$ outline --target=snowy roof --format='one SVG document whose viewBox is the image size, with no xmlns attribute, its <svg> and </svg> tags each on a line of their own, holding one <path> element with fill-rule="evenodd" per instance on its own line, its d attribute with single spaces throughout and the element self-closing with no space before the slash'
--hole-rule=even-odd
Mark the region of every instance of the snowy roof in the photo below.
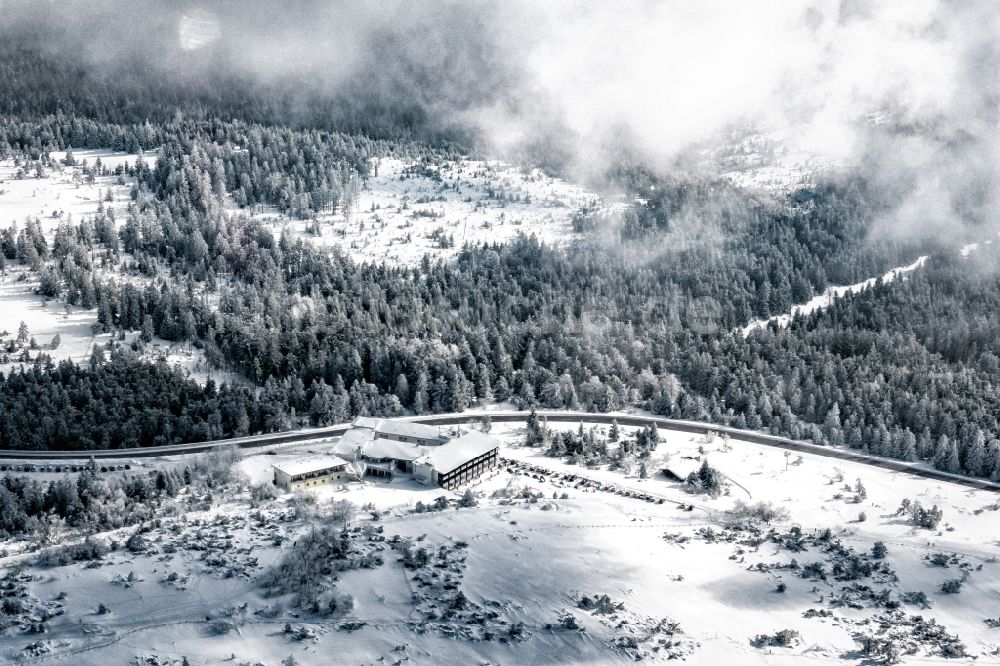
<svg viewBox="0 0 1000 666">
<path fill-rule="evenodd" d="M 426 458 L 439 474 L 447 474 L 467 462 L 497 448 L 500 444 L 495 438 L 477 431 L 472 431 L 439 447 L 430 448 Z"/>
<path fill-rule="evenodd" d="M 383 419 L 374 417 L 358 416 L 354 421 L 352 425 L 356 428 L 368 428 L 373 430 L 378 428 L 383 423 Z"/>
<path fill-rule="evenodd" d="M 296 476 L 301 474 L 323 470 L 341 466 L 348 465 L 348 461 L 334 455 L 324 454 L 294 459 L 273 464 L 273 468 L 291 476 Z"/>
<path fill-rule="evenodd" d="M 663 466 L 663 471 L 668 471 L 678 478 L 684 480 L 692 473 L 696 472 L 701 468 L 702 461 L 694 458 L 680 457 L 675 456 L 668 460 Z"/>
<path fill-rule="evenodd" d="M 414 460 L 425 454 L 422 448 L 414 444 L 405 443 L 394 440 L 380 438 L 376 438 L 363 446 L 362 452 L 364 456 L 375 459 L 389 458 L 396 460 Z"/>
<path fill-rule="evenodd" d="M 441 436 L 437 427 L 412 422 L 385 419 L 375 429 L 376 433 L 410 437 L 424 439 L 438 439 L 443 441 L 444 437 Z"/>
<path fill-rule="evenodd" d="M 363 447 L 374 438 L 374 434 L 371 429 L 363 427 L 354 427 L 343 434 L 333 447 L 337 454 L 345 456 L 353 456 L 357 453 L 358 449 Z"/>
</svg>

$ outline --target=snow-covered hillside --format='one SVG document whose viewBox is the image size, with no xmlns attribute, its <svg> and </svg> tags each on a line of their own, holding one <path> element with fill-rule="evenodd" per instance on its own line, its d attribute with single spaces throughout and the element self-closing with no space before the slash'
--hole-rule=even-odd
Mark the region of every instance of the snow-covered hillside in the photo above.
<svg viewBox="0 0 1000 666">
<path fill-rule="evenodd" d="M 519 234 L 534 235 L 548 243 L 560 244 L 574 237 L 572 218 L 579 210 L 613 207 L 597 194 L 563 180 L 550 177 L 537 169 L 524 169 L 496 161 L 465 160 L 441 162 L 433 165 L 384 158 L 379 160 L 376 173 L 369 179 L 346 218 L 342 211 L 305 220 L 294 220 L 271 211 L 256 214 L 270 223 L 277 235 L 284 229 L 319 246 L 337 246 L 359 262 L 386 262 L 413 266 L 426 254 L 443 258 L 454 256 L 464 243 L 505 242 Z"/>
<path fill-rule="evenodd" d="M 135 164 L 140 155 L 106 150 L 73 150 L 72 165 L 65 164 L 67 151 L 50 152 L 51 166 L 42 167 L 40 172 L 11 160 L 0 160 L 0 227 L 23 226 L 28 219 L 37 220 L 50 243 L 61 222 L 79 223 L 83 218 L 95 215 L 101 208 L 114 213 L 120 226 L 130 200 L 130 186 L 119 176 L 122 169 Z M 15 360 L 0 364 L 0 373 L 19 365 L 25 347 L 30 358 L 44 352 L 57 362 L 66 359 L 80 362 L 88 359 L 95 344 L 108 345 L 115 337 L 107 333 L 94 334 L 98 311 L 47 299 L 38 293 L 39 276 L 24 265 L 10 266 L 0 278 L 0 345 L 15 342 L 22 321 L 35 344 L 19 345 Z M 185 344 L 172 343 L 155 337 L 142 351 L 149 360 L 163 360 L 169 365 L 179 367 L 201 383 L 211 376 L 217 381 L 239 382 L 241 378 L 231 373 L 212 369 L 200 350 Z M 156 150 L 141 155 L 150 164 L 156 161 Z M 138 336 L 134 331 L 118 342 L 128 345 Z M 119 282 L 135 278 L 117 273 L 108 274 Z"/>
<path fill-rule="evenodd" d="M 865 663 L 877 639 L 892 638 L 907 660 L 931 663 L 964 653 L 984 664 L 1000 656 L 997 597 L 1000 549 L 995 537 L 1000 505 L 994 494 L 805 454 L 786 458 L 779 448 L 665 432 L 649 466 L 703 457 L 728 480 L 730 493 L 716 498 L 689 492 L 664 477 L 577 467 L 521 446 L 523 428 L 496 425 L 509 465 L 472 486 L 477 503 L 459 502 L 463 495 L 404 481 L 355 483 L 252 503 L 245 492 L 219 492 L 213 501 L 181 494 L 176 508 L 100 561 L 49 567 L 30 565 L 30 555 L 0 559 L 8 590 L 15 590 L 22 607 L 49 616 L 40 635 L 17 613 L 0 639 L 2 659 L 35 663 L 242 663 L 378 663 L 453 664 L 486 663 L 654 663 L 678 656 L 693 664 Z M 324 524 L 322 503 L 343 500 L 363 508 L 344 537 L 364 564 L 333 572 L 340 611 L 324 617 L 292 608 L 286 596 L 268 596 L 260 583 L 293 545 Z M 253 482 L 268 482 L 274 461 L 327 447 L 321 442 L 303 448 L 247 457 L 238 466 Z M 905 501 L 940 508 L 944 516 L 936 529 L 919 529 L 899 507 Z M 739 504 L 769 503 L 777 512 L 769 521 L 737 514 Z M 133 529 L 98 537 L 124 542 Z M 957 593 L 941 589 L 950 580 L 959 580 Z M 421 547 L 429 560 L 410 559 Z M 441 496 L 448 500 L 446 508 L 433 508 Z"/>
<path fill-rule="evenodd" d="M 796 127 L 734 130 L 725 135 L 714 137 L 710 143 L 711 147 L 702 150 L 699 156 L 711 170 L 717 171 L 722 178 L 743 189 L 778 195 L 785 195 L 799 188 L 814 186 L 818 177 L 825 173 L 844 168 L 847 163 L 844 155 L 831 154 L 830 150 L 815 145 L 823 133 L 821 129 L 811 125 Z"/>
<path fill-rule="evenodd" d="M 441 162 L 432 166 L 387 158 L 379 161 L 376 175 L 369 179 L 346 218 L 342 210 L 308 220 L 294 220 L 271 211 L 257 212 L 279 235 L 285 229 L 323 247 L 337 246 L 357 260 L 414 265 L 424 254 L 444 258 L 455 256 L 464 243 L 507 242 L 521 232 L 557 245 L 573 237 L 572 218 L 577 211 L 611 206 L 597 195 L 569 182 L 547 176 L 537 169 L 520 169 L 502 162 L 467 160 Z M 65 151 L 50 153 L 51 165 L 36 168 L 10 160 L 0 161 L 0 224 L 5 227 L 37 218 L 50 243 L 60 223 L 95 215 L 101 207 L 114 211 L 120 226 L 129 202 L 130 179 L 119 178 L 120 168 L 135 164 L 139 156 L 106 150 L 77 150 L 67 166 Z M 94 335 L 97 309 L 84 309 L 45 299 L 38 293 L 39 275 L 19 265 L 0 277 L 0 301 L 4 313 L 0 321 L 0 341 L 10 342 L 23 321 L 37 346 L 28 350 L 29 357 L 43 351 L 56 360 L 87 360 L 95 343 L 106 345 L 112 340 L 109 334 Z M 150 359 L 161 358 L 188 371 L 200 382 L 213 375 L 217 380 L 240 381 L 240 377 L 210 369 L 201 351 L 188 345 L 174 345 L 156 339 L 143 352 Z M 155 150 L 142 156 L 151 165 L 156 158 Z M 15 363 L 0 364 L 0 371 L 9 370 Z M 119 281 L 134 277 L 114 274 Z M 57 335 L 59 344 L 53 348 L 50 344 Z M 249 212 L 232 208 L 232 214 Z"/>
</svg>

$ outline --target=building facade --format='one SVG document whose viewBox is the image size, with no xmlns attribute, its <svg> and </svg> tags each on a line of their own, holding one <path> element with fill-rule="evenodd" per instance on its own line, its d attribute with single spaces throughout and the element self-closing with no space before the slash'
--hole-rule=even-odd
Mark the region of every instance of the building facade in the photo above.
<svg viewBox="0 0 1000 666">
<path fill-rule="evenodd" d="M 473 431 L 433 449 L 425 456 L 414 461 L 413 470 L 414 479 L 426 485 L 437 485 L 450 490 L 470 482 L 496 467 L 499 462 L 499 442 L 494 438 L 482 433 Z"/>
<path fill-rule="evenodd" d="M 437 482 L 442 488 L 452 489 L 469 483 L 497 466 L 499 458 L 498 449 L 494 448 L 490 451 L 468 461 L 456 468 L 446 473 L 438 473 Z"/>
<path fill-rule="evenodd" d="M 278 463 L 273 465 L 274 477 L 274 484 L 287 490 L 298 490 L 351 479 L 353 475 L 348 461 L 333 455 L 320 455 L 307 457 Z"/>
</svg>

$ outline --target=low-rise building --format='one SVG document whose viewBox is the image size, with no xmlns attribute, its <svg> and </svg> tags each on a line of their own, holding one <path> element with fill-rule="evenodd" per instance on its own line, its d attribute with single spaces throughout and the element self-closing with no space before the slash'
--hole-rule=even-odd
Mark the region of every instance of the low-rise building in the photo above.
<svg viewBox="0 0 1000 666">
<path fill-rule="evenodd" d="M 341 459 L 349 462 L 354 475 L 392 478 L 401 472 L 410 475 L 421 483 L 453 488 L 468 482 L 498 463 L 498 441 L 488 435 L 475 431 L 459 435 L 460 430 L 441 434 L 438 428 L 413 422 L 371 417 L 358 417 L 351 428 L 332 446 L 332 452 Z M 303 480 L 313 483 L 313 478 Z"/>
<path fill-rule="evenodd" d="M 697 472 L 701 466 L 701 457 L 684 456 L 682 457 L 670 458 L 661 471 L 664 476 L 671 480 L 681 482 L 685 482 L 690 475 Z"/>
<path fill-rule="evenodd" d="M 355 419 L 352 430 L 362 429 L 371 431 L 373 439 L 386 439 L 421 446 L 438 446 L 448 441 L 448 436 L 441 433 L 438 427 L 408 421 L 361 416 Z"/>
<path fill-rule="evenodd" d="M 426 449 L 441 446 L 449 440 L 449 435 L 440 433 L 438 428 L 412 422 L 361 416 L 355 419 L 352 426 L 333 447 L 333 452 L 342 457 L 364 465 L 366 475 L 391 478 L 398 472 L 413 473 L 413 461 L 426 454 Z"/>
<path fill-rule="evenodd" d="M 409 444 L 379 437 L 368 442 L 362 449 L 362 459 L 368 464 L 367 473 L 378 476 L 391 476 L 396 472 L 413 473 L 413 461 L 424 455 L 424 449 L 416 444 Z"/>
<path fill-rule="evenodd" d="M 280 462 L 273 465 L 275 485 L 290 490 L 296 490 L 349 479 L 353 476 L 349 461 L 338 456 L 325 454 L 306 457 Z"/>
<path fill-rule="evenodd" d="M 480 432 L 472 431 L 431 450 L 424 456 L 414 461 L 413 466 L 414 479 L 426 485 L 436 484 L 447 489 L 453 489 L 471 481 L 497 466 L 499 458 L 498 451 L 499 443 L 495 438 Z"/>
</svg>

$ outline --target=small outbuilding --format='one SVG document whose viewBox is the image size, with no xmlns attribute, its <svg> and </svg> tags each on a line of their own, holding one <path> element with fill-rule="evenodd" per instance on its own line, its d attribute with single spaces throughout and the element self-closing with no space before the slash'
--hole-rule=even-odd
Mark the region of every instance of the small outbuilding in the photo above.
<svg viewBox="0 0 1000 666">
<path fill-rule="evenodd" d="M 701 468 L 701 457 L 683 457 L 671 458 L 661 470 L 661 473 L 669 480 L 681 482 L 685 482 L 692 473 L 696 473 Z"/>
<path fill-rule="evenodd" d="M 280 462 L 273 465 L 275 485 L 290 490 L 296 490 L 350 479 L 353 474 L 349 462 L 338 456 L 325 454 L 306 457 Z"/>
</svg>

